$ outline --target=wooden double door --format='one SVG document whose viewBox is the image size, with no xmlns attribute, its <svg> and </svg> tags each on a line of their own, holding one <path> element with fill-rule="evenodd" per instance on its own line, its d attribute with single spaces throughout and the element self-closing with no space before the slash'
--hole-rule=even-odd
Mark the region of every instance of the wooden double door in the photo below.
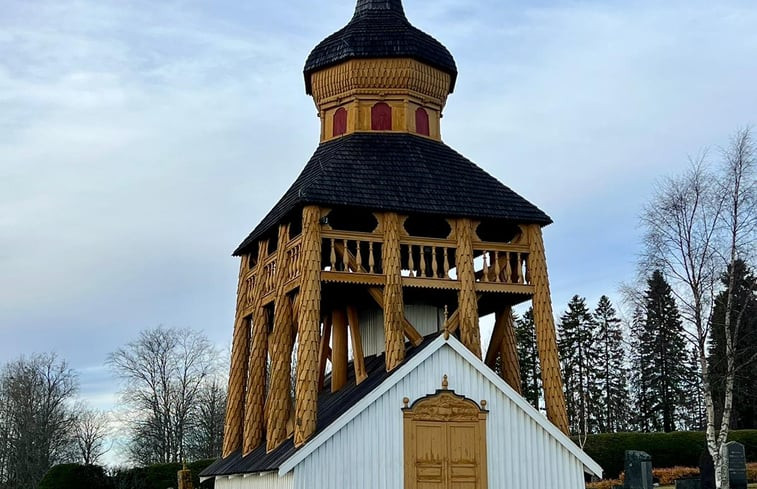
<svg viewBox="0 0 757 489">
<path fill-rule="evenodd" d="M 478 420 L 481 410 L 477 411 L 475 420 L 468 416 L 455 416 L 462 419 L 426 419 L 434 416 L 421 416 L 414 418 L 406 412 L 405 425 L 405 489 L 486 489 L 486 457 L 485 416 Z"/>
</svg>

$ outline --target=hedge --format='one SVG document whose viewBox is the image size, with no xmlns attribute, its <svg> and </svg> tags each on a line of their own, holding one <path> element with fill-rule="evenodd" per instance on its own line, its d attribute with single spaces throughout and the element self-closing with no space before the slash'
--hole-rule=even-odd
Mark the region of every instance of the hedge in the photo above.
<svg viewBox="0 0 757 489">
<path fill-rule="evenodd" d="M 639 450 L 650 453 L 654 467 L 698 467 L 700 457 L 706 446 L 704 432 L 673 432 L 671 433 L 621 433 L 590 435 L 583 449 L 604 469 L 604 478 L 616 478 L 624 468 L 624 451 L 629 450 Z M 747 462 L 757 462 L 757 430 L 741 430 L 730 432 L 728 441 L 737 441 L 745 445 Z"/>
<path fill-rule="evenodd" d="M 69 489 L 76 488 L 99 489 L 112 489 L 111 481 L 102 467 L 91 465 L 69 464 L 61 464 L 50 469 L 39 484 L 38 489 Z"/>
<path fill-rule="evenodd" d="M 119 470 L 114 474 L 113 479 L 115 489 L 165 489 L 170 487 L 177 488 L 177 477 L 178 471 L 182 468 L 181 464 L 175 463 L 173 464 L 158 464 L 146 467 Z M 213 489 L 214 485 L 213 480 L 207 481 L 201 485 L 199 479 L 199 473 L 215 461 L 213 460 L 196 461 L 187 465 L 192 473 L 194 487 L 205 489 Z"/>
</svg>

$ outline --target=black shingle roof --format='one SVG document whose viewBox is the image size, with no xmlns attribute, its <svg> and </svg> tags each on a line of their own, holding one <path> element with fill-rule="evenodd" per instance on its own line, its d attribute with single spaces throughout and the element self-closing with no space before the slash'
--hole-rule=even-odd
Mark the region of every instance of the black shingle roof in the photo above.
<svg viewBox="0 0 757 489">
<path fill-rule="evenodd" d="M 316 435 L 324 430 L 334 422 L 353 406 L 389 378 L 392 373 L 385 371 L 384 354 L 365 357 L 365 365 L 368 378 L 359 385 L 355 384 L 354 368 L 351 361 L 348 370 L 348 381 L 345 387 L 335 393 L 331 393 L 329 387 L 330 377 L 327 377 L 326 389 L 321 392 L 318 401 L 317 429 Z M 200 477 L 207 477 L 275 471 L 297 451 L 291 439 L 267 455 L 264 442 L 244 458 L 239 451 L 227 457 L 216 461 L 201 473 Z M 423 344 L 408 350 L 406 361 L 424 350 L 439 335 L 432 335 L 425 338 Z"/>
<path fill-rule="evenodd" d="M 454 59 L 448 50 L 437 40 L 411 25 L 405 16 L 401 0 L 358 0 L 354 16 L 345 27 L 323 40 L 309 55 L 304 70 L 307 94 L 311 94 L 311 85 L 310 78 L 312 73 L 346 61 L 350 59 L 361 58 L 409 57 L 437 68 L 451 75 L 450 93 L 453 91 L 457 75 L 457 69 Z"/>
<path fill-rule="evenodd" d="M 233 254 L 242 256 L 260 237 L 279 223 L 291 212 L 306 204 L 359 207 L 368 209 L 456 217 L 491 218 L 523 223 L 546 225 L 552 222 L 545 213 L 464 157 L 442 142 L 406 133 L 355 133 L 320 145 L 295 182 L 276 205 L 237 249 Z"/>
</svg>

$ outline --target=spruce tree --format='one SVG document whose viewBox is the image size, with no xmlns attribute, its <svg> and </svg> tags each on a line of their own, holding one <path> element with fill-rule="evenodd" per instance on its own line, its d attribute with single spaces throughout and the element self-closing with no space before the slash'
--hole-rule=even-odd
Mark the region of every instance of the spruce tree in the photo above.
<svg viewBox="0 0 757 489">
<path fill-rule="evenodd" d="M 643 308 L 637 307 L 634 313 L 631 328 L 631 370 L 630 379 L 634 408 L 631 419 L 634 426 L 637 431 L 647 432 L 654 431 L 659 424 L 659 414 L 653 408 L 653 395 L 651 383 L 653 365 L 652 361 L 653 351 L 652 345 L 654 340 L 652 332 L 647 329 L 646 315 Z"/>
<path fill-rule="evenodd" d="M 737 370 L 734 381 L 733 410 L 731 421 L 731 429 L 752 429 L 757 427 L 757 278 L 745 262 L 738 259 L 721 278 L 725 287 L 728 283 L 729 273 L 733 270 L 735 280 L 733 316 L 741 314 L 742 319 L 739 331 L 732 331 Z M 713 382 L 713 393 L 717 407 L 722 407 L 724 393 L 722 388 L 726 372 L 725 357 L 725 340 L 724 335 L 727 293 L 723 291 L 716 299 L 714 307 L 712 325 L 710 329 L 711 337 L 709 356 L 710 370 Z M 718 425 L 723 413 L 717 413 Z M 732 320 L 730 324 L 734 325 L 738 321 Z"/>
<path fill-rule="evenodd" d="M 689 373 L 686 368 L 687 362 L 684 333 L 678 309 L 670 287 L 660 270 L 654 272 L 648 282 L 645 296 L 646 316 L 645 327 L 648 334 L 646 348 L 650 348 L 648 357 L 651 364 L 648 373 L 650 377 L 648 381 L 653 398 L 652 406 L 661 416 L 653 426 L 655 430 L 668 432 L 676 430 L 676 414 L 685 397 L 685 387 Z"/>
<path fill-rule="evenodd" d="M 598 395 L 595 380 L 597 351 L 594 342 L 596 325 L 584 298 L 575 295 L 568 304 L 568 309 L 561 317 L 558 329 L 558 348 L 561 360 L 569 423 L 572 431 L 577 434 L 592 433 L 597 431 L 597 419 L 594 407 Z"/>
<path fill-rule="evenodd" d="M 537 409 L 540 407 L 541 389 L 541 376 L 534 322 L 533 315 L 533 308 L 529 308 L 522 318 L 518 318 L 515 323 L 516 338 L 518 355 L 520 364 L 521 386 L 523 397 Z"/>
<path fill-rule="evenodd" d="M 603 295 L 600 299 L 593 315 L 596 326 L 597 368 L 595 379 L 600 396 L 597 400 L 598 429 L 602 432 L 615 432 L 626 428 L 628 413 L 628 386 L 621 323 L 609 298 Z"/>
</svg>

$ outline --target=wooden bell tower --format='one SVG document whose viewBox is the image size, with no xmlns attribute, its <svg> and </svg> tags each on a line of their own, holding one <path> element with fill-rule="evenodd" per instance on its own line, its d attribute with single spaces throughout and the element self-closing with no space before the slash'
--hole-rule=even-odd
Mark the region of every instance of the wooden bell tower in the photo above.
<svg viewBox="0 0 757 489">
<path fill-rule="evenodd" d="M 224 442 L 224 457 L 239 452 L 243 457 L 264 444 L 269 453 L 291 439 L 296 447 L 304 444 L 319 430 L 319 397 L 340 391 L 346 384 L 368 381 L 366 362 L 382 361 L 386 371 L 394 370 L 431 335 L 455 334 L 468 349 L 492 367 L 500 360 L 505 381 L 520 392 L 520 378 L 511 307 L 532 299 L 548 418 L 565 433 L 568 429 L 557 352 L 542 227 L 552 222 L 546 214 L 442 142 L 440 122 L 448 95 L 453 92 L 458 72 L 453 57 L 441 43 L 409 24 L 400 0 L 358 0 L 353 18 L 343 29 L 325 39 L 309 56 L 304 70 L 307 93 L 313 96 L 321 122 L 320 145 L 290 189 L 234 253 L 241 258 Z M 488 351 L 483 352 L 478 318 L 492 313 L 497 316 Z"/>
</svg>

